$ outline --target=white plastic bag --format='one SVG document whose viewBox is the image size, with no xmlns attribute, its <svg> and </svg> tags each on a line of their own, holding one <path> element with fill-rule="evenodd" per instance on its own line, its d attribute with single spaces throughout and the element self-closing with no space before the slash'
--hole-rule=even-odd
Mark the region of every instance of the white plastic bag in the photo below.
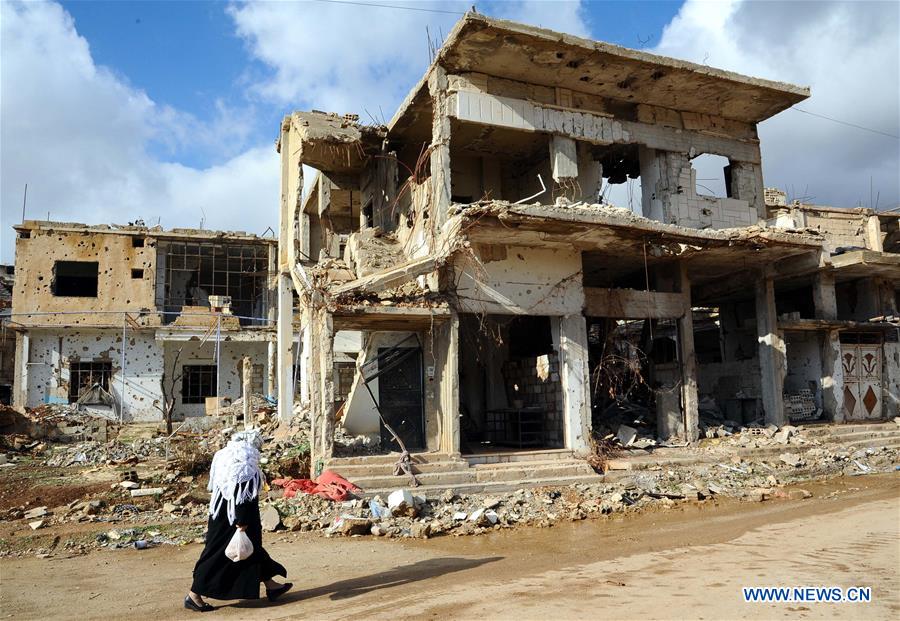
<svg viewBox="0 0 900 621">
<path fill-rule="evenodd" d="M 249 538 L 243 530 L 236 529 L 234 534 L 225 550 L 225 555 L 234 562 L 244 560 L 250 557 L 254 550 L 253 545 Z"/>
</svg>

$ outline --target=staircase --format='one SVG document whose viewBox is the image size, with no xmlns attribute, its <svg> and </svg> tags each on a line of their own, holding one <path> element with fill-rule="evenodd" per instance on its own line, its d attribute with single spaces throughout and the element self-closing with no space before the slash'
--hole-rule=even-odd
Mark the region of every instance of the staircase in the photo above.
<svg viewBox="0 0 900 621">
<path fill-rule="evenodd" d="M 585 461 L 575 458 L 570 450 L 550 450 L 513 453 L 506 452 L 462 457 L 443 453 L 424 453 L 411 455 L 413 470 L 421 484 L 415 492 L 432 496 L 450 488 L 458 493 L 500 492 L 526 487 L 550 485 L 568 485 L 574 483 L 595 483 L 602 480 Z M 399 454 L 363 457 L 333 458 L 326 462 L 325 468 L 335 471 L 363 489 L 366 496 L 384 495 L 400 488 L 410 488 L 409 479 L 405 475 L 393 476 L 393 466 Z"/>
</svg>

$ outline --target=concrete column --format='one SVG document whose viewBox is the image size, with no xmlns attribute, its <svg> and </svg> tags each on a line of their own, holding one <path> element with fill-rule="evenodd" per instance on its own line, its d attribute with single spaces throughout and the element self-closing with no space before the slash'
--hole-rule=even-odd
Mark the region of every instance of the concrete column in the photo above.
<svg viewBox="0 0 900 621">
<path fill-rule="evenodd" d="M 252 424 L 251 411 L 252 377 L 252 359 L 248 356 L 243 356 L 242 361 L 242 404 L 243 424 L 245 429 L 249 428 Z"/>
<path fill-rule="evenodd" d="M 439 393 L 439 402 L 441 422 L 441 432 L 440 451 L 450 454 L 460 454 L 459 375 L 459 316 L 455 311 L 451 314 L 451 319 L 440 328 L 441 337 L 438 342 L 446 346 L 440 348 Z"/>
<path fill-rule="evenodd" d="M 432 135 L 430 163 L 431 163 L 431 190 L 432 194 L 431 207 L 432 213 L 431 217 L 437 229 L 446 221 L 451 200 L 450 138 L 451 132 L 451 126 L 448 105 L 448 79 L 445 69 L 438 64 L 433 67 L 428 80 L 428 86 L 433 104 Z"/>
<path fill-rule="evenodd" d="M 331 459 L 333 452 L 334 428 L 335 423 L 333 341 L 334 341 L 333 320 L 331 313 L 326 310 L 321 310 L 317 319 L 319 329 L 317 335 L 320 367 L 319 372 L 320 400 L 321 410 L 320 431 L 318 435 L 319 449 L 319 458 L 323 460 Z"/>
<path fill-rule="evenodd" d="M 13 405 L 17 407 L 27 407 L 29 378 L 28 369 L 28 363 L 30 359 L 30 338 L 28 333 L 16 333 L 16 344 L 15 361 L 16 365 L 14 375 Z"/>
<path fill-rule="evenodd" d="M 311 343 L 311 333 L 308 325 L 304 325 L 301 329 L 299 348 L 299 375 L 298 379 L 299 383 L 300 401 L 305 406 L 310 404 L 310 364 L 312 348 Z"/>
<path fill-rule="evenodd" d="M 278 320 L 277 324 L 278 392 L 277 413 L 280 420 L 291 420 L 293 409 L 293 358 L 292 354 L 293 336 L 292 322 L 293 318 L 293 284 L 290 275 L 282 272 L 278 277 Z"/>
<path fill-rule="evenodd" d="M 837 302 L 835 290 L 835 281 L 833 272 L 827 271 L 819 271 L 814 275 L 813 290 L 813 294 L 815 313 L 815 319 L 837 319 Z"/>
<path fill-rule="evenodd" d="M 883 252 L 883 243 L 880 220 L 877 215 L 872 215 L 867 218 L 865 231 L 867 248 L 874 251 Z"/>
<path fill-rule="evenodd" d="M 820 383 L 823 400 L 823 409 L 826 415 L 834 422 L 844 422 L 843 401 L 843 390 L 844 386 L 843 371 L 841 360 L 841 347 L 839 339 L 839 331 L 832 330 L 824 333 L 824 340 L 822 346 L 822 373 Z"/>
<path fill-rule="evenodd" d="M 267 344 L 266 386 L 265 388 L 267 396 L 272 397 L 276 396 L 277 358 L 277 346 L 276 341 L 270 339 Z"/>
<path fill-rule="evenodd" d="M 766 422 L 780 426 L 786 423 L 783 405 L 783 388 L 786 369 L 786 350 L 783 337 L 778 331 L 773 278 L 762 274 L 756 283 L 756 317 L 762 399 Z"/>
<path fill-rule="evenodd" d="M 682 317 L 678 319 L 679 357 L 682 375 L 682 411 L 685 436 L 690 442 L 699 439 L 699 423 L 697 373 L 697 366 L 694 339 L 694 332 L 691 305 L 690 281 L 688 277 L 686 264 L 681 262 L 679 272 L 679 290 L 686 298 L 686 311 Z"/>
<path fill-rule="evenodd" d="M 590 385 L 586 318 L 580 314 L 565 315 L 559 319 L 559 362 L 561 385 L 563 396 L 564 438 L 566 448 L 573 450 L 577 454 L 585 455 L 590 449 L 591 418 L 590 397 Z"/>
</svg>

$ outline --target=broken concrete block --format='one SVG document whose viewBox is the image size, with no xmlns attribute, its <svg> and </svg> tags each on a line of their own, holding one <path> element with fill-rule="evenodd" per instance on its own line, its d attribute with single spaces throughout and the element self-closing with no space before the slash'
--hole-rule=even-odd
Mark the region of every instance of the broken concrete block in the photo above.
<svg viewBox="0 0 900 621">
<path fill-rule="evenodd" d="M 630 470 L 632 466 L 631 463 L 625 460 L 617 459 L 609 459 L 606 463 L 606 469 L 619 471 L 624 470 Z"/>
<path fill-rule="evenodd" d="M 145 488 L 141 489 L 131 489 L 130 493 L 131 497 L 139 497 L 155 495 L 160 495 L 164 493 L 165 489 L 163 488 Z"/>
<path fill-rule="evenodd" d="M 483 504 L 484 509 L 493 509 L 497 507 L 501 504 L 501 500 L 498 498 L 486 498 Z"/>
<path fill-rule="evenodd" d="M 340 515 L 334 522 L 329 530 L 333 533 L 346 536 L 363 535 L 371 532 L 372 524 L 369 519 L 350 515 Z"/>
<path fill-rule="evenodd" d="M 812 497 L 812 494 L 808 491 L 804 489 L 793 489 L 788 492 L 788 498 L 792 500 L 807 499 Z"/>
<path fill-rule="evenodd" d="M 388 497 L 388 508 L 393 516 L 398 516 L 415 517 L 418 513 L 413 495 L 407 490 L 402 489 L 392 492 Z"/>
<path fill-rule="evenodd" d="M 281 524 L 281 519 L 277 509 L 273 506 L 269 505 L 262 509 L 260 513 L 261 524 L 264 531 L 271 532 L 275 531 Z"/>
<path fill-rule="evenodd" d="M 42 507 L 37 507 L 28 511 L 24 515 L 24 519 L 33 519 L 42 517 L 47 515 L 47 506 L 40 506 Z"/>
<path fill-rule="evenodd" d="M 499 515 L 495 512 L 491 510 L 486 510 L 484 514 L 484 518 L 492 525 L 496 524 L 499 520 Z"/>
<path fill-rule="evenodd" d="M 426 539 L 431 533 L 431 523 L 415 522 L 410 526 L 410 536 L 416 538 L 421 538 Z"/>
<path fill-rule="evenodd" d="M 44 525 L 45 521 L 43 520 L 39 520 L 35 521 L 29 522 L 29 525 L 32 530 L 36 530 L 40 528 Z"/>
<path fill-rule="evenodd" d="M 178 508 L 177 504 L 171 503 L 165 503 L 162 508 L 163 512 L 168 513 L 174 513 Z"/>
<path fill-rule="evenodd" d="M 793 453 L 782 453 L 779 457 L 780 461 L 785 464 L 792 467 L 800 467 L 803 463 L 803 459 L 799 454 Z"/>
<path fill-rule="evenodd" d="M 624 424 L 619 426 L 617 433 L 617 438 L 623 447 L 628 447 L 633 443 L 637 435 L 637 430 Z"/>
<path fill-rule="evenodd" d="M 119 482 L 119 486 L 127 490 L 132 490 L 137 489 L 140 487 L 139 483 L 129 480 Z"/>
<path fill-rule="evenodd" d="M 467 513 L 459 511 L 460 512 L 455 512 L 453 515 L 453 519 L 456 521 L 465 521 L 468 517 Z"/>
</svg>

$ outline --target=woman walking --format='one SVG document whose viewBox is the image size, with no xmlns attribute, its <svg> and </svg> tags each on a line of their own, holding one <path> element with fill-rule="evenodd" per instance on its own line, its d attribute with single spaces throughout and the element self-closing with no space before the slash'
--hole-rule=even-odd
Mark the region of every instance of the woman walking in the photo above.
<svg viewBox="0 0 900 621">
<path fill-rule="evenodd" d="M 199 612 L 208 612 L 216 609 L 203 600 L 204 596 L 225 600 L 259 598 L 260 583 L 265 583 L 267 599 L 274 601 L 292 587 L 291 583 L 280 584 L 271 579 L 276 575 L 286 577 L 287 573 L 284 567 L 272 559 L 262 547 L 262 535 L 258 494 L 265 480 L 258 464 L 263 440 L 256 430 L 235 433 L 225 447 L 215 453 L 212 463 L 208 488 L 211 494 L 206 544 L 194 568 L 192 588 L 184 601 L 184 608 Z M 253 545 L 253 552 L 248 558 L 235 562 L 225 555 L 225 550 L 237 530 L 243 530 Z"/>
</svg>

